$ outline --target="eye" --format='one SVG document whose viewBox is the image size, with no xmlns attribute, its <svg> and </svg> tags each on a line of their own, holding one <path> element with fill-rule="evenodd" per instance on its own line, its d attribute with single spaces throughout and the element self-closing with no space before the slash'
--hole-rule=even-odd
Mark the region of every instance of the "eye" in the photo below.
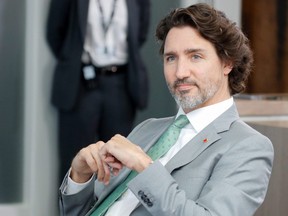
<svg viewBox="0 0 288 216">
<path fill-rule="evenodd" d="M 165 61 L 167 62 L 171 62 L 175 60 L 175 56 L 171 55 L 167 56 L 166 55 Z"/>
<path fill-rule="evenodd" d="M 198 54 L 193 54 L 192 56 L 192 60 L 199 60 L 203 58 Z"/>
</svg>

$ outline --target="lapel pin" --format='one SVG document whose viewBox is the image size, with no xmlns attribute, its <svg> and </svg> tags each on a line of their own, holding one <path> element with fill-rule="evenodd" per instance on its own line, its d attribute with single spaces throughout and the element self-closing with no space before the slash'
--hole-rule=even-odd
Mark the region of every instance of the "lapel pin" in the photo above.
<svg viewBox="0 0 288 216">
<path fill-rule="evenodd" d="M 205 143 L 209 142 L 208 141 L 208 139 L 206 138 L 202 141 Z"/>
</svg>

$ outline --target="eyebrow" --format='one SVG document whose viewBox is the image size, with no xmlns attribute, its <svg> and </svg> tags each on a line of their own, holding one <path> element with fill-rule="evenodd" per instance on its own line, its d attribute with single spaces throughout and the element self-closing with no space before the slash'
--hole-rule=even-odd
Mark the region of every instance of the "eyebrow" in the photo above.
<svg viewBox="0 0 288 216">
<path fill-rule="evenodd" d="M 169 51 L 171 52 L 167 52 L 163 53 L 163 57 L 172 56 L 170 55 L 175 55 L 177 53 L 173 51 Z"/>
<path fill-rule="evenodd" d="M 184 52 L 186 54 L 196 53 L 200 52 L 201 53 L 205 53 L 205 50 L 200 48 L 187 48 L 189 49 L 185 49 Z M 167 56 L 174 55 L 177 53 L 173 51 L 170 51 L 165 53 L 164 52 L 163 56 Z"/>
<path fill-rule="evenodd" d="M 183 52 L 185 52 L 185 54 L 196 53 L 201 52 L 199 53 L 203 53 L 206 51 L 204 49 L 198 48 L 190 48 L 192 49 L 187 49 Z"/>
</svg>

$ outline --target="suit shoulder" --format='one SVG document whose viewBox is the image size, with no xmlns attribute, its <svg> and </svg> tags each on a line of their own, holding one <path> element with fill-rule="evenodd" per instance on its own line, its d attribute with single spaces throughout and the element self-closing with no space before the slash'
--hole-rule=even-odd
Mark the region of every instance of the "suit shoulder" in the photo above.
<svg viewBox="0 0 288 216">
<path fill-rule="evenodd" d="M 243 121 L 239 119 L 232 124 L 230 129 L 234 135 L 234 138 L 232 139 L 239 140 L 253 139 L 255 144 L 258 143 L 263 147 L 265 146 L 268 148 L 274 149 L 271 141 L 269 137 L 262 133 L 261 133 L 257 130 Z"/>
</svg>

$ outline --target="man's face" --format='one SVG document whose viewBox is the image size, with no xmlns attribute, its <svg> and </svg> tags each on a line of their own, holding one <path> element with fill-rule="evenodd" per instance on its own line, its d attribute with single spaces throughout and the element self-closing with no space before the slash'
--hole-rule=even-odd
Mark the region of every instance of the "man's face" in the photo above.
<svg viewBox="0 0 288 216">
<path fill-rule="evenodd" d="M 228 84 L 228 75 L 231 70 L 231 66 L 223 63 L 218 56 L 212 43 L 202 37 L 194 28 L 187 26 L 183 27 L 175 27 L 170 30 L 166 38 L 164 49 L 164 74 L 169 89 L 173 97 L 186 113 L 198 108 L 214 104 L 229 98 L 230 96 Z"/>
</svg>

